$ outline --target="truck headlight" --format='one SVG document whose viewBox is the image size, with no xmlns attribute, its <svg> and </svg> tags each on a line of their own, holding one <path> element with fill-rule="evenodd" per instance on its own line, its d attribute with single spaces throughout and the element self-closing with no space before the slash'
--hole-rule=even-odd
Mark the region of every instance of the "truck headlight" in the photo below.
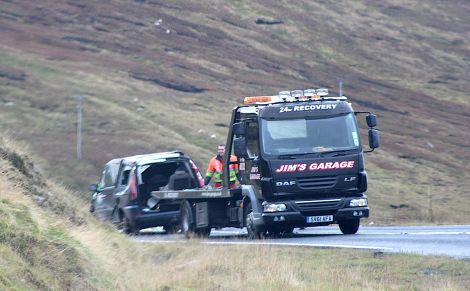
<svg viewBox="0 0 470 291">
<path fill-rule="evenodd" d="M 359 198 L 361 199 L 354 199 L 350 200 L 349 206 L 352 207 L 363 207 L 368 205 L 367 199 L 363 198 Z"/>
<path fill-rule="evenodd" d="M 287 208 L 285 204 L 281 203 L 265 203 L 263 206 L 264 212 L 278 212 L 285 211 Z"/>
</svg>

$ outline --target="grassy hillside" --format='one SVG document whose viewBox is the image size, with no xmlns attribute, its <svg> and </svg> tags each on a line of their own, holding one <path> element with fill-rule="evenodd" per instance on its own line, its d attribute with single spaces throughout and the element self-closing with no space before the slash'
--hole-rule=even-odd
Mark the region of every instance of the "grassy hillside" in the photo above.
<svg viewBox="0 0 470 291">
<path fill-rule="evenodd" d="M 185 1 L 57 1 L 2 1 L 0 14 L 0 129 L 29 145 L 32 152 L 46 161 L 47 176 L 54 176 L 76 189 L 82 189 L 89 183 L 95 181 L 103 163 L 114 157 L 174 149 L 180 149 L 190 154 L 204 169 L 216 145 L 224 141 L 231 108 L 236 105 L 247 95 L 272 94 L 285 89 L 328 87 L 337 92 L 337 80 L 345 81 L 344 89 L 357 109 L 372 110 L 379 116 L 382 132 L 382 149 L 366 157 L 370 178 L 371 220 L 377 223 L 408 222 L 468 222 L 470 218 L 464 202 L 469 199 L 470 182 L 462 177 L 470 176 L 469 88 L 470 24 L 465 20 L 470 13 L 470 5 L 464 0 L 442 1 L 357 1 L 350 3 L 299 1 L 295 3 L 264 1 L 207 1 L 189 4 Z M 76 162 L 75 136 L 77 100 L 79 95 L 85 95 L 83 161 Z M 280 24 L 271 25 L 255 24 L 258 19 L 266 21 L 281 20 Z"/>
<path fill-rule="evenodd" d="M 470 286 L 470 261 L 442 258 L 376 253 L 365 251 L 326 250 L 322 249 L 241 245 L 237 246 L 221 246 L 200 244 L 198 240 L 182 240 L 168 244 L 145 244 L 130 240 L 127 236 L 116 232 L 108 225 L 100 224 L 86 212 L 84 202 L 76 197 L 78 193 L 67 189 L 41 174 L 42 170 L 19 145 L 1 136 L 0 141 L 0 251 L 0 290 L 293 290 L 468 290 Z"/>
</svg>

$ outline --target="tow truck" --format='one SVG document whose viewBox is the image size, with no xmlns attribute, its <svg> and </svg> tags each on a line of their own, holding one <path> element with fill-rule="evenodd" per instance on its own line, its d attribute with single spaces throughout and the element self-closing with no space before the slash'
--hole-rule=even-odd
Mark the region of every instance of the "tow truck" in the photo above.
<svg viewBox="0 0 470 291">
<path fill-rule="evenodd" d="M 326 88 L 285 91 L 270 96 L 253 96 L 244 98 L 244 104 L 233 109 L 226 143 L 226 152 L 223 162 L 223 185 L 221 189 L 167 191 L 153 191 L 152 196 L 158 200 L 169 200 L 180 205 L 181 221 L 181 230 L 186 237 L 197 236 L 208 236 L 212 228 L 235 227 L 241 228 L 246 227 L 249 238 L 259 238 L 269 234 L 291 233 L 295 227 L 307 227 L 338 224 L 342 234 L 354 234 L 358 231 L 361 219 L 369 216 L 368 198 L 365 194 L 367 187 L 367 175 L 364 163 L 363 152 L 370 152 L 379 147 L 379 131 L 375 129 L 377 122 L 376 116 L 370 112 L 355 112 L 346 96 L 330 97 Z M 228 167 L 232 153 L 236 156 L 241 178 L 239 188 L 229 189 Z M 356 117 L 360 114 L 367 114 L 369 149 L 363 151 Z"/>
</svg>

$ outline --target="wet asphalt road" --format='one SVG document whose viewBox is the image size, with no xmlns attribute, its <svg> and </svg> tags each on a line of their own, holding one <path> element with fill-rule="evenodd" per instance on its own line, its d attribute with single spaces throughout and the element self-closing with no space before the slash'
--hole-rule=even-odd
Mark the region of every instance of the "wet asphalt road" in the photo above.
<svg viewBox="0 0 470 291">
<path fill-rule="evenodd" d="M 356 235 L 342 235 L 338 227 L 334 225 L 325 227 L 314 227 L 303 229 L 295 229 L 292 235 L 275 237 L 259 240 L 248 240 L 244 237 L 247 231 L 234 228 L 226 228 L 219 230 L 213 229 L 210 237 L 200 242 L 209 244 L 264 244 L 327 248 L 339 248 L 366 249 L 385 252 L 410 253 L 424 255 L 447 256 L 459 259 L 470 259 L 470 225 L 422 226 L 362 226 Z M 165 234 L 158 229 L 143 230 L 140 235 L 133 238 L 137 241 L 159 243 L 182 243 L 186 241 L 181 234 L 169 235 Z"/>
</svg>

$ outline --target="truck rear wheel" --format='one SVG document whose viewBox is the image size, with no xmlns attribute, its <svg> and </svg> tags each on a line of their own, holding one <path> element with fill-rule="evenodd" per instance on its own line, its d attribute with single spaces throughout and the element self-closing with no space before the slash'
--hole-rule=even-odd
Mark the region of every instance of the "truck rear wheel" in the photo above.
<svg viewBox="0 0 470 291">
<path fill-rule="evenodd" d="M 200 237 L 205 238 L 210 236 L 211 228 L 200 228 L 202 229 L 197 229 L 195 230 L 195 234 Z"/>
<path fill-rule="evenodd" d="M 262 237 L 263 233 L 259 228 L 259 227 L 254 224 L 254 216 L 252 206 L 249 202 L 246 208 L 245 216 L 246 226 L 248 234 L 248 239 L 258 239 Z"/>
<path fill-rule="evenodd" d="M 174 225 L 165 225 L 167 226 L 163 226 L 164 231 L 168 234 L 173 234 L 177 233 L 179 229 L 178 226 Z"/>
<path fill-rule="evenodd" d="M 352 219 L 350 220 L 343 220 L 338 222 L 340 230 L 341 230 L 343 234 L 353 234 L 357 233 L 358 230 L 360 225 L 360 219 Z"/>
<path fill-rule="evenodd" d="M 194 230 L 194 225 L 192 211 L 191 206 L 188 201 L 184 201 L 182 204 L 180 209 L 181 213 L 181 231 L 186 238 L 188 238 L 193 237 L 195 233 Z"/>
</svg>

